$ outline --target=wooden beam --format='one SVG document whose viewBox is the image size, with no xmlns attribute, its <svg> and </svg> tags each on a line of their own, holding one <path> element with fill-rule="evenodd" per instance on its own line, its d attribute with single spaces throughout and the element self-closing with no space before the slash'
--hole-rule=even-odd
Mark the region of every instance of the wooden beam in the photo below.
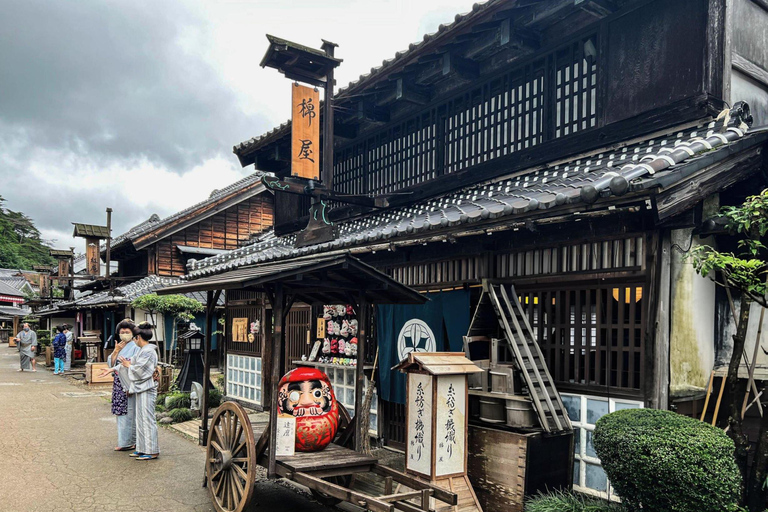
<svg viewBox="0 0 768 512">
<path fill-rule="evenodd" d="M 363 441 L 362 436 L 368 436 L 368 425 L 361 424 L 362 412 L 362 408 L 365 392 L 365 378 L 364 370 L 367 346 L 367 335 L 369 327 L 370 309 L 370 305 L 366 297 L 365 292 L 361 292 L 358 297 L 358 332 L 357 336 L 358 340 L 358 347 L 356 373 L 355 400 L 355 420 L 354 424 L 355 440 L 355 451 L 362 451 Z"/>
<path fill-rule="evenodd" d="M 206 300 L 205 335 L 203 351 L 204 365 L 203 388 L 203 395 L 201 398 L 201 424 L 198 441 L 199 445 L 206 446 L 208 435 L 209 388 L 211 363 L 210 358 L 210 351 L 212 342 L 213 322 L 214 311 L 222 290 L 207 291 Z"/>
<path fill-rule="evenodd" d="M 280 366 L 282 349 L 284 345 L 283 320 L 283 314 L 285 302 L 283 287 L 282 283 L 277 282 L 274 286 L 274 290 L 273 315 L 276 320 L 273 326 L 273 340 L 271 354 L 271 377 L 267 385 L 274 391 L 281 376 L 281 370 Z M 277 476 L 276 469 L 277 413 L 277 407 L 273 404 L 269 404 L 270 418 L 270 427 L 268 471 L 268 477 L 273 479 Z M 274 398 L 274 394 L 270 395 Z"/>
<path fill-rule="evenodd" d="M 321 479 L 305 473 L 298 472 L 286 476 L 292 480 L 311 489 L 313 489 L 373 512 L 393 512 L 395 508 L 392 504 L 382 502 L 373 497 L 362 494 Z"/>
<path fill-rule="evenodd" d="M 364 100 L 361 100 L 357 102 L 356 114 L 352 117 L 358 121 L 366 121 L 378 123 L 386 123 L 390 121 L 390 114 L 388 109 L 374 105 L 369 102 Z"/>
<path fill-rule="evenodd" d="M 458 505 L 458 495 L 454 493 L 433 485 L 427 483 L 417 479 L 386 466 L 375 464 L 371 469 L 372 472 L 383 477 L 392 477 L 394 481 L 413 489 L 421 490 L 426 489 L 431 489 L 435 498 L 451 505 Z"/>
<path fill-rule="evenodd" d="M 390 84 L 388 89 L 380 89 L 376 96 L 376 101 L 377 105 L 387 105 L 402 101 L 419 105 L 425 105 L 429 103 L 433 92 L 429 86 L 419 85 L 413 82 L 407 82 L 403 77 L 398 77 Z"/>
<path fill-rule="evenodd" d="M 447 51 L 443 56 L 442 63 L 442 74 L 446 76 L 452 73 L 455 73 L 465 80 L 476 80 L 480 75 L 480 67 L 478 62 L 457 55 Z"/>
</svg>

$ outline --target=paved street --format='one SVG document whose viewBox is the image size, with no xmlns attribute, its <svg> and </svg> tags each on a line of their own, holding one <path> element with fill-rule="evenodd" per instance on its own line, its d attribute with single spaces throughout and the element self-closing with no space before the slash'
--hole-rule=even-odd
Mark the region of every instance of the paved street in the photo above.
<svg viewBox="0 0 768 512">
<path fill-rule="evenodd" d="M 18 351 L 0 344 L 0 472 L 4 481 L 0 487 L 0 511 L 204 511 L 213 510 L 206 490 L 201 487 L 204 461 L 203 450 L 193 442 L 170 430 L 161 427 L 159 437 L 161 456 L 157 461 L 136 462 L 125 453 L 112 452 L 116 440 L 115 423 L 108 400 L 110 388 L 91 389 L 72 384 L 46 370 L 38 358 L 38 372 L 18 372 Z M 329 511 L 295 489 L 279 483 L 265 481 L 258 484 L 249 511 L 302 510 L 310 512 Z"/>
</svg>

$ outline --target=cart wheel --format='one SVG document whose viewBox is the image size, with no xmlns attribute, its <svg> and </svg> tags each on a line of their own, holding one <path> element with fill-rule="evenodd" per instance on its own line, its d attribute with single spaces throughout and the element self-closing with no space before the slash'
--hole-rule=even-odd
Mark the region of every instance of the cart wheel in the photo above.
<svg viewBox="0 0 768 512">
<path fill-rule="evenodd" d="M 316 501 L 317 501 L 323 505 L 331 507 L 339 504 L 342 500 L 316 490 L 310 489 L 311 492 Z M 353 475 L 345 475 L 343 476 L 338 476 L 325 478 L 324 480 L 347 488 L 351 486 Z"/>
<path fill-rule="evenodd" d="M 256 459 L 254 433 L 249 419 L 244 409 L 236 402 L 227 401 L 220 406 L 212 419 L 208 439 L 206 455 L 206 472 L 207 486 L 215 509 L 219 512 L 242 512 L 249 502 L 253 493 L 256 473 Z"/>
</svg>

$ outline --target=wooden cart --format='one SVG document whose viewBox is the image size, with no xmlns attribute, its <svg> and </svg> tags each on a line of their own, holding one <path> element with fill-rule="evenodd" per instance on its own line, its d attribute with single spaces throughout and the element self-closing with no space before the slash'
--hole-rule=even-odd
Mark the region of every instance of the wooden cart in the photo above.
<svg viewBox="0 0 768 512">
<path fill-rule="evenodd" d="M 287 478 L 308 487 L 324 503 L 346 501 L 375 512 L 430 510 L 430 506 L 451 507 L 457 504 L 457 495 L 378 464 L 376 459 L 362 453 L 362 435 L 367 435 L 367 427 L 358 415 L 351 419 L 343 407 L 340 432 L 334 443 L 320 452 L 299 454 L 289 457 L 276 457 L 277 407 L 269 407 L 270 421 L 264 433 L 255 433 L 243 408 L 235 402 L 225 402 L 217 411 L 209 425 L 204 419 L 200 428 L 200 441 L 207 446 L 205 481 L 216 509 L 221 512 L 240 512 L 246 507 L 253 493 L 257 464 L 266 468 L 269 478 Z M 201 278 L 158 290 L 159 295 L 198 291 L 207 291 L 205 347 L 210 347 L 214 308 L 223 290 L 248 290 L 263 293 L 272 306 L 272 342 L 264 344 L 265 375 L 264 404 L 271 404 L 281 377 L 286 370 L 283 355 L 285 346 L 285 319 L 293 303 L 299 302 L 319 306 L 326 304 L 354 304 L 359 317 L 357 361 L 366 361 L 367 334 L 374 304 L 423 304 L 427 298 L 346 252 L 273 262 Z M 384 478 L 384 496 L 369 496 L 349 489 L 354 476 L 362 472 L 372 472 Z M 356 370 L 355 411 L 361 411 L 365 380 L 364 365 L 359 363 Z M 207 389 L 210 372 L 210 351 L 206 349 L 202 418 L 207 418 Z M 395 494 L 392 487 L 395 482 L 414 490 Z M 356 437 L 355 430 L 365 433 Z"/>
<path fill-rule="evenodd" d="M 293 456 L 276 457 L 276 476 L 286 478 L 307 487 L 321 504 L 332 505 L 344 501 L 374 512 L 393 512 L 397 510 L 411 512 L 436 510 L 431 503 L 444 502 L 444 506 L 455 506 L 459 500 L 456 494 L 419 480 L 388 467 L 378 464 L 377 459 L 343 446 L 352 440 L 354 427 L 346 410 L 341 406 L 341 428 L 335 442 L 320 452 L 297 453 Z M 261 435 L 255 433 L 246 412 L 239 403 L 227 401 L 218 408 L 211 422 L 206 453 L 205 481 L 215 509 L 220 512 L 241 512 L 247 507 L 254 490 L 257 464 L 267 468 L 269 461 L 268 450 L 269 424 Z M 385 491 L 383 495 L 372 496 L 349 489 L 355 475 L 363 472 L 371 472 L 382 477 Z M 394 482 L 413 490 L 406 492 L 393 492 Z"/>
</svg>

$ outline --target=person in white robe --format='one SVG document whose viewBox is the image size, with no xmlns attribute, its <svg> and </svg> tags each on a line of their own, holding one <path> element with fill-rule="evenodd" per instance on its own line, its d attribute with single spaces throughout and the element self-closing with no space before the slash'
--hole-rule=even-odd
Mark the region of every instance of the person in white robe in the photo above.
<svg viewBox="0 0 768 512">
<path fill-rule="evenodd" d="M 152 325 L 148 322 L 142 322 L 135 330 L 135 342 L 139 349 L 131 360 L 118 356 L 121 366 L 119 373 L 120 377 L 128 382 L 129 386 L 128 392 L 135 396 L 136 420 L 136 450 L 131 455 L 142 461 L 157 459 L 159 454 L 158 437 L 158 431 L 155 414 L 155 410 L 157 394 L 157 383 L 153 377 L 158 363 L 157 347 L 150 343 L 152 336 Z"/>
<path fill-rule="evenodd" d="M 73 353 L 73 347 L 74 337 L 68 325 L 64 324 L 64 333 L 66 337 L 66 347 L 65 345 L 66 358 L 64 364 L 64 371 L 70 371 L 71 367 L 71 361 Z"/>
</svg>

